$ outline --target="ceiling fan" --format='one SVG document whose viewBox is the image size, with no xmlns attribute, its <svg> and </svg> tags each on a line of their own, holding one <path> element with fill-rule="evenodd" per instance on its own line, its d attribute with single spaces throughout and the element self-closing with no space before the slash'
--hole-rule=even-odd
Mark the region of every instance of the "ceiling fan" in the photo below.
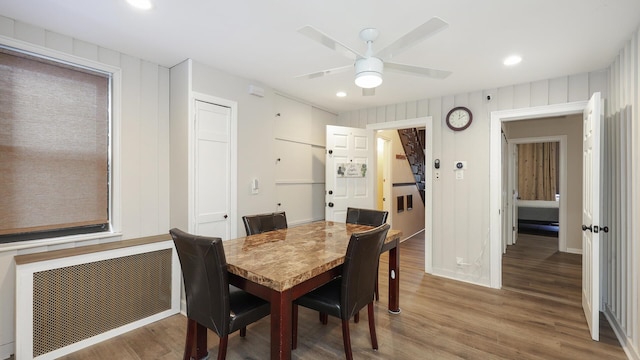
<svg viewBox="0 0 640 360">
<path fill-rule="evenodd" d="M 358 36 L 366 43 L 367 49 L 364 55 L 350 48 L 311 26 L 306 26 L 298 30 L 299 33 L 355 61 L 353 65 L 330 69 L 299 76 L 310 79 L 343 72 L 355 67 L 355 84 L 363 89 L 363 95 L 374 95 L 375 88 L 382 83 L 383 70 L 402 72 L 439 79 L 443 79 L 450 75 L 450 71 L 439 70 L 396 63 L 387 61 L 409 48 L 448 27 L 448 23 L 437 17 L 434 17 L 403 36 L 377 53 L 373 52 L 373 44 L 380 32 L 374 28 L 367 28 L 362 30 Z"/>
</svg>

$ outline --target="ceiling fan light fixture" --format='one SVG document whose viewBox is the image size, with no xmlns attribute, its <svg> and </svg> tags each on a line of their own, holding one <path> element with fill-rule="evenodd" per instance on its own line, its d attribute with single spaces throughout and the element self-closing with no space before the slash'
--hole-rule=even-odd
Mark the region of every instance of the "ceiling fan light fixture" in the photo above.
<svg viewBox="0 0 640 360">
<path fill-rule="evenodd" d="M 153 6 L 151 0 L 127 0 L 128 3 L 132 6 L 139 9 L 144 10 L 150 10 Z"/>
<path fill-rule="evenodd" d="M 374 88 L 380 85 L 382 82 L 381 74 L 374 72 L 364 72 L 357 74 L 355 80 L 355 84 L 359 87 L 367 89 L 370 88 Z"/>
<path fill-rule="evenodd" d="M 363 58 L 356 61 L 355 66 L 355 70 L 356 74 L 355 79 L 355 83 L 358 87 L 365 88 L 374 88 L 378 86 L 382 83 L 383 63 L 381 59 L 373 57 Z"/>
</svg>

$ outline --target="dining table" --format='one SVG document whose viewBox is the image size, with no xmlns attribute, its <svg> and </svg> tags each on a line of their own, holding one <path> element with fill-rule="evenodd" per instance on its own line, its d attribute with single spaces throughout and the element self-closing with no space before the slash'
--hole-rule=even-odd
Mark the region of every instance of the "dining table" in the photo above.
<svg viewBox="0 0 640 360">
<path fill-rule="evenodd" d="M 246 291 L 270 302 L 271 311 L 270 315 L 271 359 L 291 359 L 292 323 L 292 306 L 295 299 L 328 282 L 341 274 L 347 247 L 352 233 L 362 232 L 375 228 L 371 226 L 328 221 L 318 221 L 282 229 L 223 241 L 230 283 Z M 389 252 L 389 263 L 388 310 L 392 313 L 399 314 L 399 245 L 402 234 L 399 230 L 390 229 L 383 245 L 383 252 Z"/>
</svg>

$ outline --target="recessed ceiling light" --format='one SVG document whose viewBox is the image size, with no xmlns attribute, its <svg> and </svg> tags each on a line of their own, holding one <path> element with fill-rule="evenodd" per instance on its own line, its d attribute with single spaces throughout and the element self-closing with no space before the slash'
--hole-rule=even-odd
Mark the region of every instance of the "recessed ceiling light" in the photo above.
<svg viewBox="0 0 640 360">
<path fill-rule="evenodd" d="M 342 91 L 340 91 L 336 93 L 336 96 L 339 97 L 346 97 L 347 93 L 346 95 L 346 92 Z"/>
<path fill-rule="evenodd" d="M 520 56 L 516 55 L 511 55 L 504 60 L 503 64 L 507 66 L 512 66 L 518 64 L 522 61 L 522 58 Z"/>
<path fill-rule="evenodd" d="M 128 3 L 132 6 L 136 8 L 144 10 L 148 10 L 152 8 L 152 5 L 151 0 L 127 0 Z"/>
</svg>

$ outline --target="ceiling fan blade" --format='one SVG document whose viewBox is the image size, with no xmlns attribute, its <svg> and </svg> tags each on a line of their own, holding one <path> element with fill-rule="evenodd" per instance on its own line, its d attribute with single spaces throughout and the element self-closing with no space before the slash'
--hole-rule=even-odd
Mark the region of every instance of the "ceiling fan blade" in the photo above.
<svg viewBox="0 0 640 360">
<path fill-rule="evenodd" d="M 329 75 L 346 72 L 346 71 L 351 70 L 353 69 L 353 65 L 348 65 L 346 66 L 324 70 L 322 71 L 296 76 L 296 78 L 305 78 L 312 79 Z"/>
<path fill-rule="evenodd" d="M 386 59 L 390 59 L 399 54 L 403 51 L 423 40 L 447 28 L 449 24 L 437 17 L 434 17 L 403 36 L 377 53 L 375 56 L 384 60 Z"/>
<path fill-rule="evenodd" d="M 299 33 L 331 49 L 340 53 L 344 56 L 350 59 L 355 60 L 363 57 L 362 55 L 327 35 L 323 33 L 319 30 L 311 26 L 306 26 L 298 30 Z"/>
<path fill-rule="evenodd" d="M 428 68 L 414 66 L 395 63 L 385 63 L 385 70 L 409 73 L 414 75 L 418 75 L 425 76 L 437 79 L 443 79 L 449 76 L 452 72 L 448 71 L 432 69 Z"/>
<path fill-rule="evenodd" d="M 375 94 L 375 88 L 362 88 L 362 95 L 365 96 L 374 96 Z"/>
</svg>

